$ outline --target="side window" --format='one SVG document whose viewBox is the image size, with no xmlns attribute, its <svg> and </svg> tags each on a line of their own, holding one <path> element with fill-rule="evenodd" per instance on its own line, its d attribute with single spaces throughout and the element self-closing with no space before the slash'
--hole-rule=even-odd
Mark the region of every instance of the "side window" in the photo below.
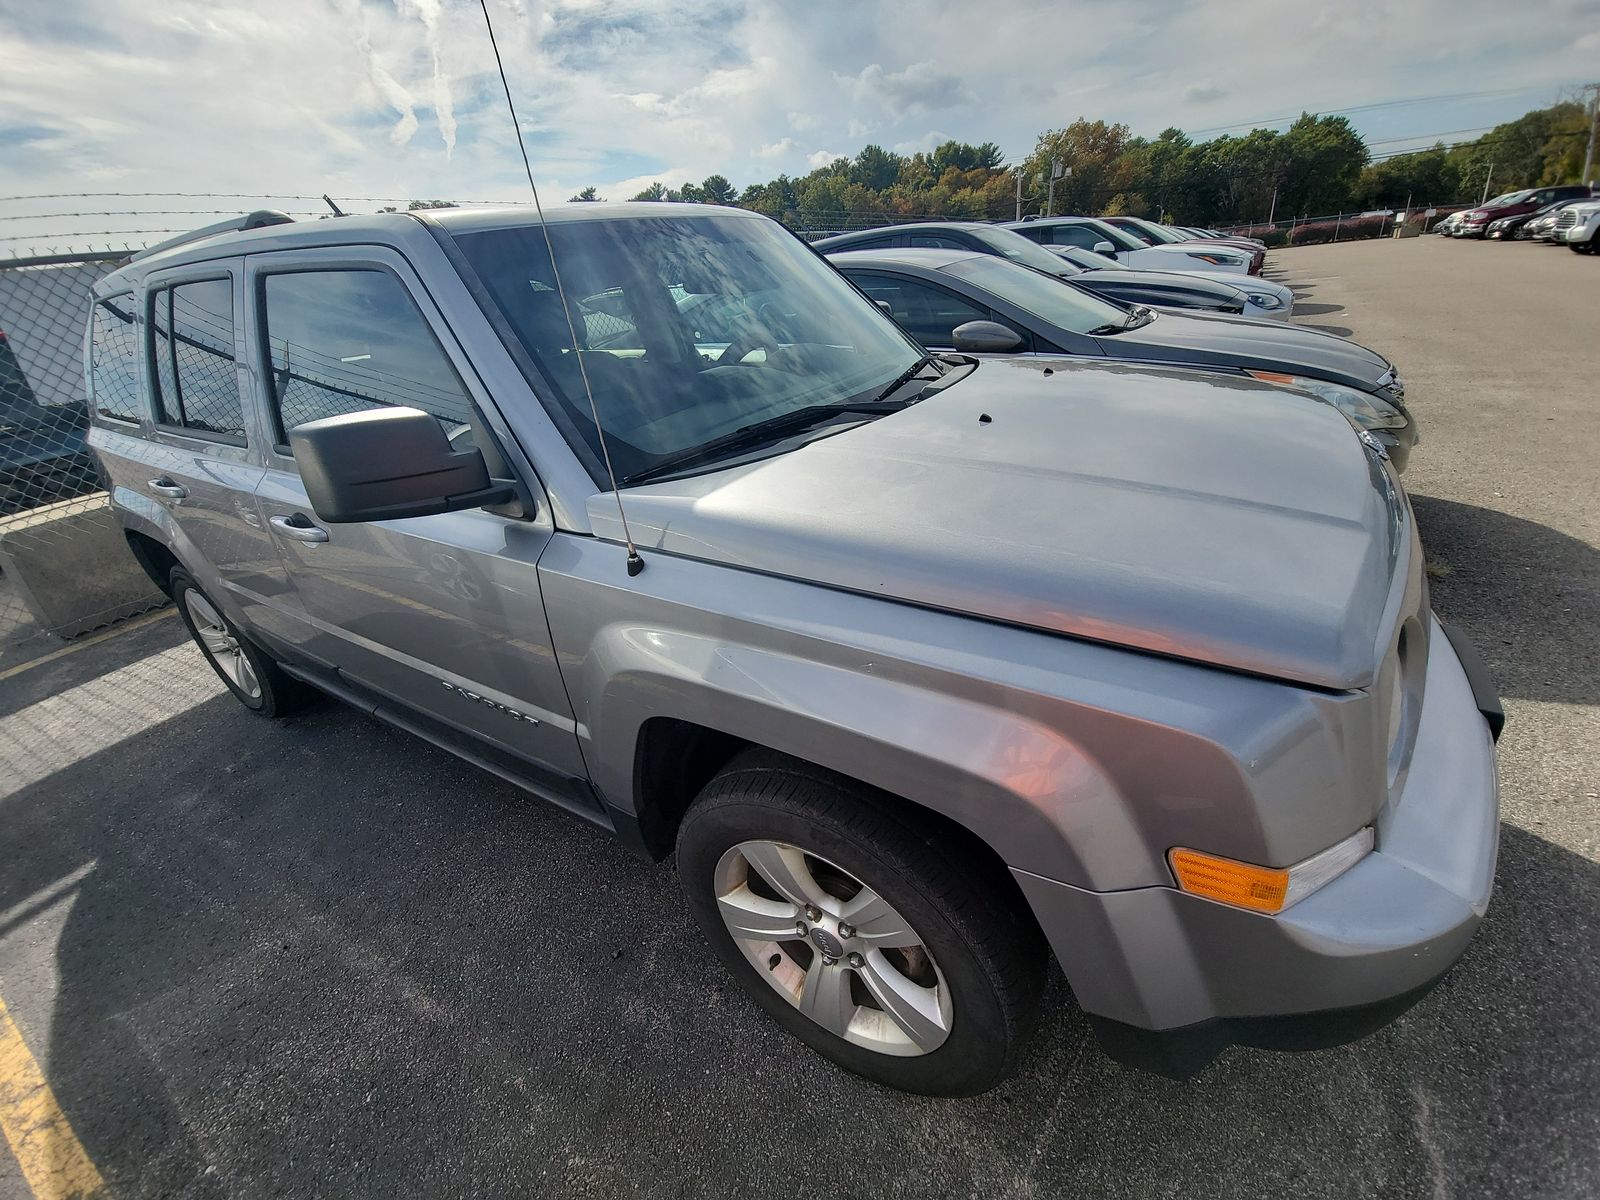
<svg viewBox="0 0 1600 1200">
<path fill-rule="evenodd" d="M 140 400 L 138 340 L 136 331 L 134 299 L 128 294 L 99 302 L 93 309 L 90 357 L 91 382 L 96 410 L 100 415 L 128 421 L 140 420 L 142 404 Z"/>
<path fill-rule="evenodd" d="M 848 251 L 890 248 L 893 244 L 894 237 L 885 237 L 873 238 L 851 243 L 843 248 Z"/>
<path fill-rule="evenodd" d="M 173 285 L 150 293 L 150 332 L 154 372 L 157 421 L 204 434 L 243 439 L 245 433 L 236 366 L 231 279 L 216 279 Z"/>
<path fill-rule="evenodd" d="M 992 319 L 991 311 L 938 287 L 904 277 L 878 274 L 859 274 L 850 276 L 872 300 L 888 302 L 891 314 L 902 327 L 924 346 L 952 346 L 952 329 L 969 321 Z"/>
<path fill-rule="evenodd" d="M 908 235 L 908 246 L 918 248 L 925 248 L 963 250 L 972 248 L 963 243 L 951 238 L 932 235 L 923 234 L 919 235 Z"/>
<path fill-rule="evenodd" d="M 281 441 L 287 443 L 287 431 L 312 420 L 379 407 L 406 406 L 421 409 L 441 420 L 458 445 L 473 413 L 468 394 L 423 316 L 399 280 L 387 271 L 372 268 L 307 271 L 267 275 L 263 281 L 261 296 L 272 394 L 272 413 Z"/>
<path fill-rule="evenodd" d="M 1104 236 L 1088 226 L 1076 225 L 1060 225 L 1050 228 L 1051 239 L 1056 244 L 1074 246 L 1091 250 L 1096 242 L 1106 240 Z"/>
</svg>

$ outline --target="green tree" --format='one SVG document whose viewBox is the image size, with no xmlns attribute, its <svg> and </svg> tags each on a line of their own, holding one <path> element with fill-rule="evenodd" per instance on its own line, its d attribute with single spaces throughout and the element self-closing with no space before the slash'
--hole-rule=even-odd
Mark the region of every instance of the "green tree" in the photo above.
<svg viewBox="0 0 1600 1200">
<path fill-rule="evenodd" d="M 407 206 L 408 211 L 412 211 L 453 208 L 458 206 L 456 202 L 440 200 L 413 200 Z"/>
<path fill-rule="evenodd" d="M 1058 160 L 1072 169 L 1072 176 L 1056 180 L 1054 213 L 1096 213 L 1116 194 L 1126 190 L 1132 181 L 1133 164 L 1124 156 L 1130 140 L 1128 126 L 1080 118 L 1064 128 L 1047 131 L 1039 136 L 1035 149 L 1024 164 L 1025 177 L 1031 182 L 1036 176 L 1042 180 L 1035 189 L 1041 193 L 1048 193 L 1053 162 Z"/>
<path fill-rule="evenodd" d="M 1342 211 L 1352 206 L 1354 190 L 1369 156 L 1365 144 L 1344 116 L 1319 116 L 1303 113 L 1278 140 L 1280 181 L 1279 209 L 1297 215 L 1320 215 Z"/>
<path fill-rule="evenodd" d="M 736 192 L 729 180 L 721 174 L 713 174 L 705 179 L 701 185 L 699 191 L 702 202 L 723 205 L 734 204 L 736 197 Z"/>
<path fill-rule="evenodd" d="M 665 201 L 668 197 L 667 188 L 658 181 L 650 184 L 632 197 L 632 201 Z"/>
<path fill-rule="evenodd" d="M 604 198 L 598 196 L 596 187 L 592 185 L 586 187 L 575 195 L 569 198 L 569 202 L 595 202 L 600 201 Z"/>
<path fill-rule="evenodd" d="M 851 165 L 851 180 L 855 183 L 878 192 L 887 191 L 899 177 L 904 158 L 875 144 L 868 144 L 857 154 Z"/>
</svg>

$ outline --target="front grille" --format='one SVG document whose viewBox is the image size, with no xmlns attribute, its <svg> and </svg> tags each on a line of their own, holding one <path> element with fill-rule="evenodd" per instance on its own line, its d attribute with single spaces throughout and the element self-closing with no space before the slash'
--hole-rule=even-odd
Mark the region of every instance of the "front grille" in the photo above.
<svg viewBox="0 0 1600 1200">
<path fill-rule="evenodd" d="M 1572 209 L 1568 209 L 1562 211 L 1556 220 L 1555 227 L 1558 229 L 1568 228 L 1576 225 L 1578 220 L 1578 215 L 1576 211 Z"/>
</svg>

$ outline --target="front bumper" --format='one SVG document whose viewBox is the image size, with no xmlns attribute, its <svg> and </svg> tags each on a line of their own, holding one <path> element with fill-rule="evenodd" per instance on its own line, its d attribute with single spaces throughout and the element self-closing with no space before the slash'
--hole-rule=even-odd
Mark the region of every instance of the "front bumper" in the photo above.
<svg viewBox="0 0 1600 1200">
<path fill-rule="evenodd" d="M 1498 841 L 1498 793 L 1493 730 L 1498 704 L 1469 646 L 1470 671 L 1455 646 L 1467 644 L 1435 621 L 1430 643 L 1423 711 L 1403 789 L 1376 818 L 1377 848 L 1349 871 L 1281 914 L 1267 917 L 1157 886 L 1102 894 L 1014 871 L 1105 1050 L 1121 1061 L 1181 1079 L 1195 1073 L 1231 1043 L 1303 1048 L 1338 1044 L 1363 1035 L 1406 1009 L 1452 966 L 1471 940 L 1490 899 Z"/>
<path fill-rule="evenodd" d="M 1593 240 L 1600 231 L 1600 220 L 1591 219 L 1557 231 L 1557 236 L 1562 240 L 1568 243 L 1583 243 Z"/>
</svg>

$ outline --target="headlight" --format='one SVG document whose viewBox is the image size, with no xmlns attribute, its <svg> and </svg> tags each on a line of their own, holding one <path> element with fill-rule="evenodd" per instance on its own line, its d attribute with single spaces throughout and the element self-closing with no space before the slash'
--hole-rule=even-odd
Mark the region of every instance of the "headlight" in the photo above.
<svg viewBox="0 0 1600 1200">
<path fill-rule="evenodd" d="M 1283 307 L 1283 303 L 1277 296 L 1265 293 L 1247 293 L 1248 299 L 1251 304 L 1268 311 L 1275 311 Z"/>
<path fill-rule="evenodd" d="M 1310 393 L 1339 409 L 1356 428 L 1369 430 L 1405 428 L 1410 419 L 1401 411 L 1382 399 L 1336 383 L 1274 372 L 1249 370 L 1246 374 L 1259 380 Z"/>
</svg>

